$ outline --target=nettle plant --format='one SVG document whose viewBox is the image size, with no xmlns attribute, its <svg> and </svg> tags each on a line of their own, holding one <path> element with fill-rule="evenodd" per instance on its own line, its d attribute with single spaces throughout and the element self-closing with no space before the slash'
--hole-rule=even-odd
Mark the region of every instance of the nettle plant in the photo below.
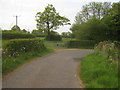
<svg viewBox="0 0 120 90">
<path fill-rule="evenodd" d="M 109 59 L 109 60 L 113 61 L 111 60 L 119 60 L 119 51 L 115 43 L 113 43 L 108 41 L 105 41 L 101 42 L 97 45 L 95 47 L 95 51 L 98 53 L 108 57 Z"/>
</svg>

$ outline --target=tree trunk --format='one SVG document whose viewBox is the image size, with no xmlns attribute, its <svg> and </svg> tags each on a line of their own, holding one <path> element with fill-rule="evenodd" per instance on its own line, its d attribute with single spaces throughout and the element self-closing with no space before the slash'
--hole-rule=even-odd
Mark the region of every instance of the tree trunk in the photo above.
<svg viewBox="0 0 120 90">
<path fill-rule="evenodd" d="M 47 26 L 48 32 L 48 41 L 50 41 L 50 33 L 49 22 L 47 22 Z"/>
</svg>

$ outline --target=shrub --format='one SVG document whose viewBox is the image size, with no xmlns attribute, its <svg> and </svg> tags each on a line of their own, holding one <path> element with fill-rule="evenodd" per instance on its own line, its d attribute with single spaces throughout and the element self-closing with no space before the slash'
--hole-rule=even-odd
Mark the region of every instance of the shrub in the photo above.
<svg viewBox="0 0 120 90">
<path fill-rule="evenodd" d="M 46 40 L 53 41 L 61 41 L 62 39 L 63 38 L 59 35 L 55 34 L 50 34 L 50 38 L 47 36 L 46 35 Z"/>
<path fill-rule="evenodd" d="M 21 33 L 9 32 L 3 32 L 2 35 L 2 39 L 14 39 L 27 38 L 33 38 L 36 37 L 32 34 L 25 33 Z"/>
<path fill-rule="evenodd" d="M 77 40 L 79 41 L 75 40 L 70 40 L 72 41 L 68 41 L 66 44 L 67 47 L 70 48 L 94 48 L 94 46 L 97 42 L 96 41 L 88 40 Z"/>
<path fill-rule="evenodd" d="M 115 44 L 118 49 L 120 50 L 120 42 L 118 41 L 114 41 Z"/>
<path fill-rule="evenodd" d="M 107 41 L 102 41 L 104 42 L 99 42 L 99 44 L 95 46 L 95 50 L 96 52 L 108 57 L 110 60 L 119 60 L 120 58 L 120 54 L 119 56 L 120 50 L 119 52 L 120 47 L 119 49 L 120 45 L 120 43 L 116 42 L 115 43 Z"/>
<path fill-rule="evenodd" d="M 40 39 L 12 39 L 14 40 L 10 40 L 6 46 L 6 47 L 3 48 L 3 58 L 6 57 L 8 57 L 15 56 L 15 57 L 20 55 L 21 54 L 28 52 L 35 51 L 37 52 L 38 50 L 38 52 L 41 51 L 45 50 L 46 48 L 43 43 Z"/>
</svg>

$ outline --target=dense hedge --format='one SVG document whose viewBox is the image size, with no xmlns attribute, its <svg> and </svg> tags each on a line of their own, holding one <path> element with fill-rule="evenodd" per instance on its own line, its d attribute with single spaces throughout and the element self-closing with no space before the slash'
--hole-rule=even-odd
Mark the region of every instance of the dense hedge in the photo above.
<svg viewBox="0 0 120 90">
<path fill-rule="evenodd" d="M 41 34 L 37 35 L 33 34 L 34 35 L 37 37 L 46 37 L 46 35 L 45 34 Z"/>
<path fill-rule="evenodd" d="M 62 39 L 63 38 L 59 35 L 54 34 L 50 34 L 50 38 L 47 36 L 46 35 L 46 40 L 51 41 L 61 41 Z"/>
<path fill-rule="evenodd" d="M 26 33 L 17 33 L 13 32 L 15 33 L 11 32 L 3 32 L 2 35 L 2 39 L 14 39 L 27 38 L 33 38 L 36 37 L 32 34 Z"/>
<path fill-rule="evenodd" d="M 68 41 L 66 44 L 67 47 L 70 48 L 94 48 L 95 44 L 97 44 L 97 42 L 96 41 L 88 40 L 70 40 L 72 41 Z"/>
<path fill-rule="evenodd" d="M 34 51 L 36 52 L 37 50 L 38 52 L 46 49 L 46 48 L 43 43 L 40 39 L 12 39 L 14 40 L 10 40 L 6 46 L 6 47 L 3 48 L 3 57 L 20 56 L 18 55 L 20 55 L 27 52 Z"/>
</svg>

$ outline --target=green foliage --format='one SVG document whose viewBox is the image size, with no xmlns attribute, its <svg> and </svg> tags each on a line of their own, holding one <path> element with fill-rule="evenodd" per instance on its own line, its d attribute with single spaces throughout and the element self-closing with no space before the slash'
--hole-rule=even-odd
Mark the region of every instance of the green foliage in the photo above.
<svg viewBox="0 0 120 90">
<path fill-rule="evenodd" d="M 2 31 L 0 29 L 0 41 L 2 38 Z"/>
<path fill-rule="evenodd" d="M 46 49 L 46 48 L 43 43 L 40 39 L 13 39 L 12 41 L 11 39 L 3 49 L 2 54 L 3 54 L 3 58 L 10 57 L 14 57 L 15 56 L 16 57 L 24 53 L 35 51 L 38 52 L 36 51 L 40 52 L 41 50 L 41 52 Z"/>
<path fill-rule="evenodd" d="M 46 39 L 46 40 L 53 41 L 61 41 L 62 39 L 63 38 L 59 35 L 55 34 L 50 34 L 50 38 L 47 34 Z"/>
<path fill-rule="evenodd" d="M 111 6 L 111 3 L 109 2 L 102 2 L 104 3 L 100 2 L 91 2 L 87 4 L 82 6 L 82 10 L 80 12 L 79 11 L 75 17 L 75 22 L 80 24 L 87 21 L 92 18 L 95 17 L 100 19 L 107 15 L 109 10 Z"/>
<path fill-rule="evenodd" d="M 40 49 L 39 53 L 38 51 L 34 51 L 21 54 L 19 57 L 13 57 L 3 58 L 2 63 L 2 75 L 4 76 L 8 74 L 8 73 L 13 71 L 14 70 L 18 67 L 25 63 L 30 61 L 37 57 L 44 56 L 45 55 L 53 52 L 54 51 L 50 49 L 46 49 L 42 51 Z"/>
<path fill-rule="evenodd" d="M 94 48 L 94 47 L 97 42 L 92 40 L 77 40 L 79 41 L 75 40 L 70 40 L 72 41 L 68 41 L 66 44 L 67 47 L 70 48 Z"/>
<path fill-rule="evenodd" d="M 34 35 L 37 37 L 46 37 L 46 34 L 42 32 L 39 30 L 33 30 L 32 33 Z"/>
<path fill-rule="evenodd" d="M 118 68 L 116 64 L 117 63 L 112 63 L 105 57 L 104 57 L 101 55 L 94 53 L 92 54 L 91 54 L 85 57 L 82 61 L 80 67 L 80 77 L 83 81 L 83 82 L 86 86 L 86 88 L 118 88 Z"/>
<path fill-rule="evenodd" d="M 3 34 L 4 32 L 9 33 L 31 33 L 24 29 L 22 30 L 17 31 L 11 30 L 2 30 Z"/>
<path fill-rule="evenodd" d="M 64 38 L 72 38 L 73 36 L 71 32 L 62 32 L 61 36 Z"/>
<path fill-rule="evenodd" d="M 59 35 L 59 33 L 52 30 L 50 33 L 54 35 Z"/>
<path fill-rule="evenodd" d="M 67 41 L 74 40 L 73 38 L 62 38 L 62 41 L 46 41 L 45 39 L 44 43 L 47 48 L 57 49 L 60 48 L 67 48 L 65 44 L 66 44 Z"/>
<path fill-rule="evenodd" d="M 6 33 L 4 32 L 9 33 L 16 33 L 12 30 L 2 30 L 2 33 Z"/>
<path fill-rule="evenodd" d="M 21 29 L 21 33 L 29 33 L 27 30 L 23 29 L 22 31 Z"/>
<path fill-rule="evenodd" d="M 63 38 L 59 35 L 60 34 L 54 31 L 51 31 L 49 36 L 47 35 L 45 39 L 49 41 L 61 41 L 62 39 Z"/>
<path fill-rule="evenodd" d="M 44 41 L 45 46 L 48 48 L 53 49 L 64 48 L 64 43 L 61 41 Z"/>
<path fill-rule="evenodd" d="M 3 32 L 2 35 L 2 39 L 14 39 L 27 38 L 34 38 L 35 36 L 31 34 L 23 33 L 11 32 Z"/>
<path fill-rule="evenodd" d="M 80 24 L 74 24 L 72 28 L 70 28 L 74 30 L 74 34 L 75 34 L 77 39 L 88 40 L 97 40 L 95 41 L 107 40 L 108 39 L 106 35 L 108 28 L 102 21 L 94 17 L 94 18 L 91 19 L 84 23 Z"/>
<path fill-rule="evenodd" d="M 1 40 L 2 44 L 1 42 L 2 46 L 2 48 L 6 47 L 6 46 L 9 42 L 9 40 Z"/>
<path fill-rule="evenodd" d="M 56 29 L 60 27 L 58 26 L 67 25 L 71 24 L 67 22 L 71 21 L 70 20 L 63 16 L 60 16 L 58 12 L 57 14 L 55 7 L 54 9 L 53 5 L 49 4 L 48 5 L 43 12 L 38 12 L 36 15 L 37 26 L 38 30 L 44 30 L 42 31 L 47 32 L 48 38 L 49 40 L 50 38 L 50 32 L 51 30 L 55 30 Z"/>
<path fill-rule="evenodd" d="M 120 11 L 119 13 L 120 7 L 120 2 L 116 3 L 113 3 L 112 7 L 109 11 L 109 15 L 105 17 L 104 17 L 106 25 L 108 25 L 109 29 L 109 35 L 112 41 L 116 40 L 119 41 L 120 41 L 120 17 L 119 19 L 120 15 Z M 106 19 L 107 19 L 107 20 L 106 21 Z"/>
<path fill-rule="evenodd" d="M 101 3 L 101 2 L 92 2 L 83 6 L 82 11 L 77 14 L 75 19 L 76 19 L 74 24 L 72 25 L 71 29 L 70 29 L 76 38 L 82 40 L 80 39 L 85 40 L 92 40 L 103 41 L 107 40 L 116 41 L 120 41 L 120 19 L 119 21 L 120 13 L 119 11 L 120 7 L 120 2 L 116 3 L 113 3 L 111 8 L 111 4 L 108 2 Z"/>
<path fill-rule="evenodd" d="M 20 32 L 21 30 L 19 26 L 15 25 L 10 29 L 15 32 Z"/>
</svg>

